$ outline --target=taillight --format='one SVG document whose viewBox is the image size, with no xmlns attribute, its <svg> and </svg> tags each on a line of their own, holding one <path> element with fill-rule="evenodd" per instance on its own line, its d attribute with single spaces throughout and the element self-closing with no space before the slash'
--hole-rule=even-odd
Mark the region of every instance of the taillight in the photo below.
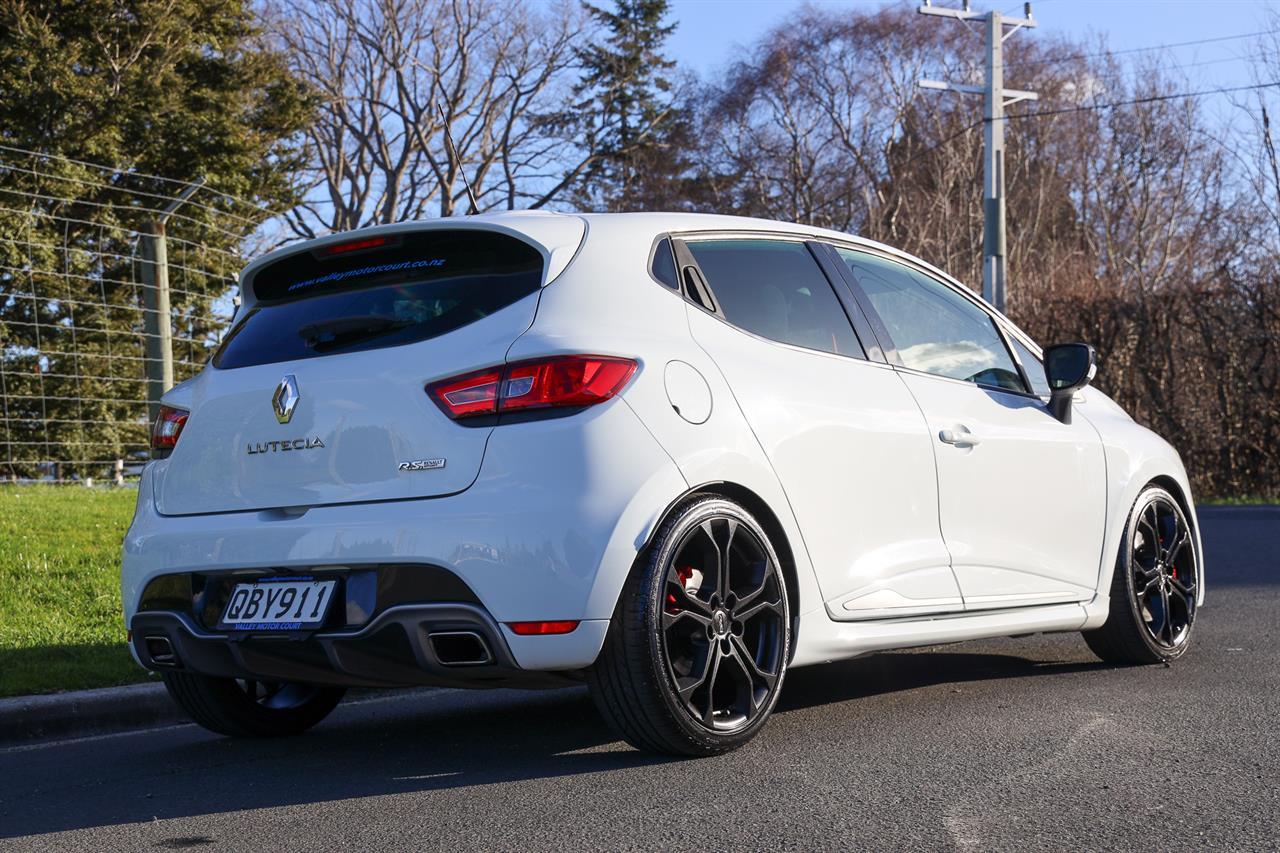
<svg viewBox="0 0 1280 853">
<path fill-rule="evenodd" d="M 585 355 L 574 355 L 524 361 L 458 376 L 428 386 L 427 391 L 450 418 L 455 419 L 506 412 L 562 407 L 585 407 L 606 401 L 616 395 L 636 371 L 638 363 L 631 359 Z"/>
<path fill-rule="evenodd" d="M 156 451 L 171 451 L 176 444 L 189 415 L 187 410 L 161 405 L 156 419 L 152 427 L 151 440 L 151 450 Z"/>
</svg>

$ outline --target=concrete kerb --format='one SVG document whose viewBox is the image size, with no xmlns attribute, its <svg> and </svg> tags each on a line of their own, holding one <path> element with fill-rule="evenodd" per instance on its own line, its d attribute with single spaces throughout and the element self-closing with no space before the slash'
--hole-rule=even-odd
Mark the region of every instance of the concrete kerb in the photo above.
<svg viewBox="0 0 1280 853">
<path fill-rule="evenodd" d="M 0 747 L 56 738 L 85 736 L 176 724 L 188 721 L 160 684 L 140 684 L 134 685 L 0 699 Z"/>
</svg>

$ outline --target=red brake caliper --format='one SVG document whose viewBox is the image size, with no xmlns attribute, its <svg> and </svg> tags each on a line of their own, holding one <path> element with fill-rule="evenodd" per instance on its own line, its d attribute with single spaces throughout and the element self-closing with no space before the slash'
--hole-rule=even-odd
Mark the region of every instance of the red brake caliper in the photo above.
<svg viewBox="0 0 1280 853">
<path fill-rule="evenodd" d="M 689 566 L 676 568 L 677 579 L 683 589 L 685 585 L 693 575 L 693 568 Z M 680 607 L 676 597 L 673 592 L 668 591 L 666 595 L 666 612 L 673 614 L 680 612 Z"/>
</svg>

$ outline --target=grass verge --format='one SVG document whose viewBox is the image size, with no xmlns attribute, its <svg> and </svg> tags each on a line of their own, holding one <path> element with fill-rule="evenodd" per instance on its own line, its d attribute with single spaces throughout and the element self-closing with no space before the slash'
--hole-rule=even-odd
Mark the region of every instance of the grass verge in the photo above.
<svg viewBox="0 0 1280 853">
<path fill-rule="evenodd" d="M 148 680 L 149 676 L 133 662 L 126 647 L 119 585 L 121 544 L 133 512 L 137 491 L 130 489 L 91 489 L 78 486 L 0 486 L 0 697 L 116 685 Z"/>
</svg>

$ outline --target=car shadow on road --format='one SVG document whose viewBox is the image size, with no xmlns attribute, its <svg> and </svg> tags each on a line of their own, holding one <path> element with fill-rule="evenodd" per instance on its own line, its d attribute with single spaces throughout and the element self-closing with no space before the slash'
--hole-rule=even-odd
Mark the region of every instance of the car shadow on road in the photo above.
<svg viewBox="0 0 1280 853">
<path fill-rule="evenodd" d="M 854 659 L 798 669 L 787 674 L 786 686 L 777 707 L 779 713 L 938 685 L 1074 673 L 1115 668 L 1098 660 L 1037 660 L 1010 654 L 957 651 L 921 651 L 883 652 Z"/>
<path fill-rule="evenodd" d="M 659 764 L 677 760 L 635 752 L 603 725 L 583 688 L 547 692 L 493 691 L 422 691 L 344 705 L 331 719 L 304 736 L 282 740 L 256 741 L 219 738 L 191 726 L 0 754 L 9 771 L 0 777 L 0 838 L 170 818 L 536 780 Z M 952 683 L 1066 673 L 1106 667 L 1099 663 L 1037 661 L 1013 655 L 931 650 L 882 654 L 790 672 L 778 711 L 783 714 L 896 692 Z"/>
</svg>

